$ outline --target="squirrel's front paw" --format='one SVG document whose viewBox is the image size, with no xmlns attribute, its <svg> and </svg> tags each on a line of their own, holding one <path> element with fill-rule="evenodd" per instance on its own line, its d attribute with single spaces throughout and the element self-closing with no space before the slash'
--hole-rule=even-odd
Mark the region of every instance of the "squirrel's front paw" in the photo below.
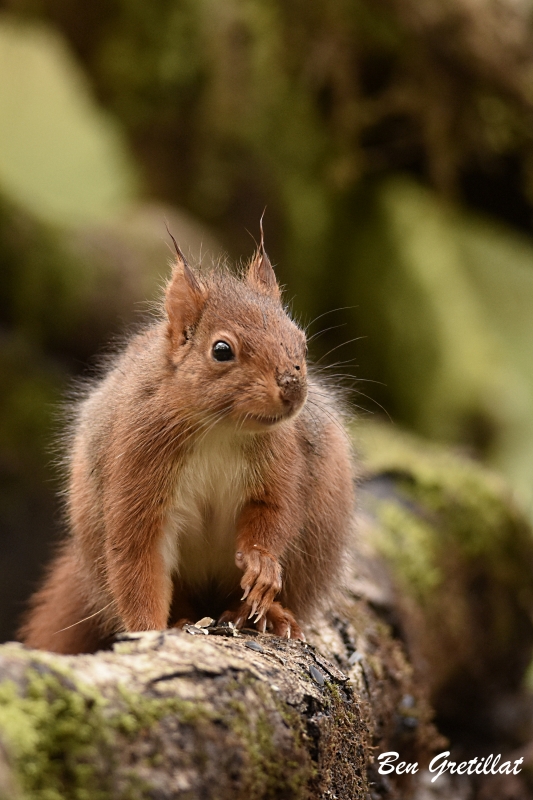
<svg viewBox="0 0 533 800">
<path fill-rule="evenodd" d="M 264 548 L 254 544 L 249 550 L 239 550 L 236 554 L 235 561 L 238 568 L 243 570 L 244 574 L 240 584 L 244 592 L 242 600 L 246 600 L 251 610 L 248 618 L 255 617 L 255 623 L 262 618 L 271 606 L 282 585 L 281 578 L 281 566 L 276 558 Z"/>
</svg>

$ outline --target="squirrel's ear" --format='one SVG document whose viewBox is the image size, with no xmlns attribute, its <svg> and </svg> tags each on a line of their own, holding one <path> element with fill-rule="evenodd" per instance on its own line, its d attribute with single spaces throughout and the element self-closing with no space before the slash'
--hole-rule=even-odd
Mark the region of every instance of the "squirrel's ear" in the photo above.
<svg viewBox="0 0 533 800">
<path fill-rule="evenodd" d="M 273 268 L 264 248 L 262 241 L 261 244 L 251 261 L 246 276 L 246 281 L 256 290 L 269 295 L 276 299 L 280 299 L 280 290 Z"/>
<path fill-rule="evenodd" d="M 168 334 L 174 348 L 177 348 L 190 338 L 191 333 L 199 318 L 206 299 L 206 291 L 196 278 L 182 252 L 177 247 L 177 257 L 175 266 L 165 294 L 165 306 L 168 318 Z"/>
</svg>

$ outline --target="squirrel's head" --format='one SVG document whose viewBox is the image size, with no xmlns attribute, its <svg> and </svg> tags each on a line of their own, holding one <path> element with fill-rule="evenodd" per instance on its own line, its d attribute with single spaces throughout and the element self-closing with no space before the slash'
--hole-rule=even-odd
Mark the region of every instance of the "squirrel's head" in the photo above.
<svg viewBox="0 0 533 800">
<path fill-rule="evenodd" d="M 306 339 L 304 333 L 291 319 L 282 304 L 280 290 L 271 264 L 262 243 L 240 278 L 223 269 L 196 276 L 177 246 L 177 260 L 165 295 L 165 305 L 168 321 L 169 354 L 172 365 L 172 388 L 187 405 L 208 419 L 218 417 L 231 420 L 246 430 L 265 431 L 295 416 L 301 409 L 307 397 Z"/>
</svg>

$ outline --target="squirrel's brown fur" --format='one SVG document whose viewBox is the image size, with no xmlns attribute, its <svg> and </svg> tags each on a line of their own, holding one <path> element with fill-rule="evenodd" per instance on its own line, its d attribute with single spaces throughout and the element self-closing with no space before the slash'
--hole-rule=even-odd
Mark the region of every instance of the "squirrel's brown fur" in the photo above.
<svg viewBox="0 0 533 800">
<path fill-rule="evenodd" d="M 158 629 L 206 614 L 243 625 L 253 612 L 256 626 L 285 636 L 303 636 L 298 623 L 307 621 L 338 580 L 353 514 L 353 480 L 350 450 L 333 393 L 307 375 L 305 336 L 284 310 L 272 267 L 261 245 L 244 276 L 236 277 L 224 269 L 194 273 L 177 247 L 178 257 L 166 293 L 163 317 L 132 339 L 107 373 L 78 405 L 72 432 L 67 508 L 70 533 L 52 564 L 43 587 L 35 594 L 19 636 L 27 645 L 63 653 L 93 652 L 119 631 Z M 212 346 L 221 341 L 231 348 L 232 360 L 219 361 Z"/>
</svg>

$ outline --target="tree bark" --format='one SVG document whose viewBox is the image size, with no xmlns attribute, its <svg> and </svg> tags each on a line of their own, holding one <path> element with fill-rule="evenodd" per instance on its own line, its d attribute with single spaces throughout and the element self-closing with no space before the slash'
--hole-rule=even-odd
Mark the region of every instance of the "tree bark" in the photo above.
<svg viewBox="0 0 533 800">
<path fill-rule="evenodd" d="M 229 798 L 310 797 L 367 798 L 369 789 L 369 769 L 375 744 L 408 752 L 414 761 L 427 755 L 436 737 L 424 691 L 415 685 L 412 670 L 401 647 L 365 601 L 353 599 L 319 622 L 309 633 L 311 642 L 288 641 L 250 631 L 189 626 L 186 630 L 123 635 L 110 652 L 72 658 L 28 650 L 17 644 L 4 645 L 0 657 L 0 721 L 10 769 L 3 782 L 19 783 L 22 797 L 86 797 Z"/>
</svg>

